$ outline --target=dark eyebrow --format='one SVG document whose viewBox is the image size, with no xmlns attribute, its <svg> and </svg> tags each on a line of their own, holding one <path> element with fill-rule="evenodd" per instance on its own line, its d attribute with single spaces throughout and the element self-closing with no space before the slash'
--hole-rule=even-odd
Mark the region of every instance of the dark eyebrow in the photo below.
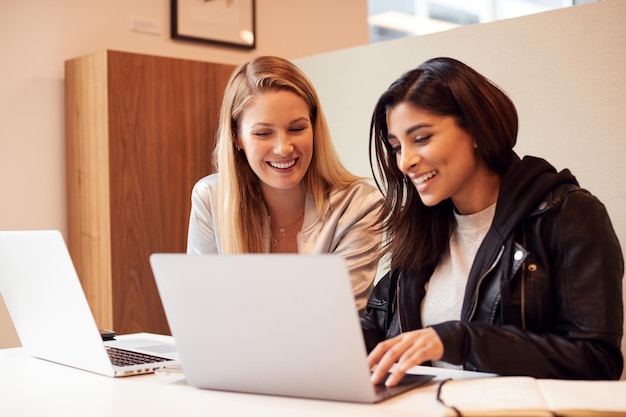
<svg viewBox="0 0 626 417">
<path fill-rule="evenodd" d="M 417 131 L 423 128 L 430 127 L 431 127 L 431 125 L 426 123 L 418 123 L 418 124 L 411 126 L 405 131 L 405 135 L 408 135 Z M 392 134 L 388 134 L 387 136 L 387 140 L 392 139 L 397 139 L 397 137 L 396 136 Z"/>
</svg>

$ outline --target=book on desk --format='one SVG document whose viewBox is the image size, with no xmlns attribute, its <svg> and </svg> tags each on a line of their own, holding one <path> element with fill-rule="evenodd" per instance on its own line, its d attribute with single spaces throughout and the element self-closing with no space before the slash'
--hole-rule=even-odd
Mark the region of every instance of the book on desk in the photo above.
<svg viewBox="0 0 626 417">
<path fill-rule="evenodd" d="M 512 377 L 483 378 L 467 380 L 448 380 L 441 383 L 437 399 L 447 407 L 446 415 L 453 416 L 545 416 L 584 417 L 588 416 L 601 417 L 626 416 L 626 381 L 583 381 L 544 379 L 537 379 L 530 377 L 511 376 Z"/>
</svg>

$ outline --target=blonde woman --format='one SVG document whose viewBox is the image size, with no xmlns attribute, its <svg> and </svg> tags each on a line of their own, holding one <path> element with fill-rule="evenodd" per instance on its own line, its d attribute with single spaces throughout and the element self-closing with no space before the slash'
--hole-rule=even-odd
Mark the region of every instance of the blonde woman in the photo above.
<svg viewBox="0 0 626 417">
<path fill-rule="evenodd" d="M 201 179 L 193 188 L 187 252 L 191 254 L 282 253 L 316 254 L 331 253 L 343 256 L 348 263 L 357 309 L 363 312 L 376 274 L 381 248 L 381 233 L 375 229 L 383 195 L 364 179 L 351 174 L 341 163 L 334 149 L 316 91 L 305 75 L 293 63 L 281 58 L 263 55 L 237 67 L 227 85 L 221 109 L 214 160 L 216 173 Z"/>
</svg>

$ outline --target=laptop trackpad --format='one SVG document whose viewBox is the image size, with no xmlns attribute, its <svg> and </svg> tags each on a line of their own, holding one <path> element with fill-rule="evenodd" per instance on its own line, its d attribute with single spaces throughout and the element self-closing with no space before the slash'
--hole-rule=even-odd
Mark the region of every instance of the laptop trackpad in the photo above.
<svg viewBox="0 0 626 417">
<path fill-rule="evenodd" d="M 425 384 L 434 378 L 434 375 L 412 374 L 406 374 L 396 386 L 390 387 L 385 386 L 384 383 L 390 374 L 388 373 L 380 384 L 374 385 L 376 396 L 382 400 L 393 397 L 399 394 Z"/>
</svg>

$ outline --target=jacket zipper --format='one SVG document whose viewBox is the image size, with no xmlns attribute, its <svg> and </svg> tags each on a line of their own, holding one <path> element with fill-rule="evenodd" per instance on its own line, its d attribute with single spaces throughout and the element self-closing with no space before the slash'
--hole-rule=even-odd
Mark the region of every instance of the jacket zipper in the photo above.
<svg viewBox="0 0 626 417">
<path fill-rule="evenodd" d="M 525 270 L 522 270 L 521 275 L 521 312 L 522 329 L 526 331 L 525 310 Z M 524 264 L 521 266 L 523 267 L 526 265 Z"/>
<path fill-rule="evenodd" d="M 522 263 L 521 270 L 521 310 L 520 312 L 522 324 L 522 329 L 526 331 L 525 308 L 525 286 L 527 266 L 526 265 L 526 260 Z M 523 236 L 522 241 L 525 248 L 526 246 L 526 234 L 523 230 Z"/>
<path fill-rule="evenodd" d="M 397 281 L 396 288 L 396 307 L 398 314 L 398 322 L 399 326 L 400 334 L 403 333 L 401 313 L 400 306 L 400 278 L 399 276 Z"/>
<path fill-rule="evenodd" d="M 468 321 L 470 321 L 475 313 L 477 307 L 480 288 L 482 283 L 486 277 L 495 267 L 500 261 L 504 251 L 505 247 L 503 244 L 496 258 L 490 267 L 481 276 L 478 282 L 476 287 L 476 291 L 473 305 L 470 313 L 468 317 Z"/>
</svg>

